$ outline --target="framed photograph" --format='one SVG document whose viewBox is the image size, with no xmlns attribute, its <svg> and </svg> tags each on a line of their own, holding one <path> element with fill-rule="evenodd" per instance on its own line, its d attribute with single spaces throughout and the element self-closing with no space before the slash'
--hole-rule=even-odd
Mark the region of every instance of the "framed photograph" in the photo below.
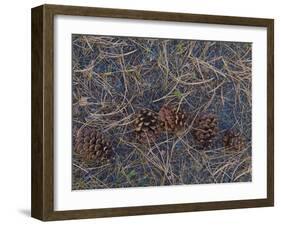
<svg viewBox="0 0 281 226">
<path fill-rule="evenodd" d="M 32 9 L 32 216 L 45 221 L 54 220 L 123 216 L 209 210 L 274 206 L 274 19 L 250 18 L 161 12 L 51 5 L 43 5 Z"/>
</svg>

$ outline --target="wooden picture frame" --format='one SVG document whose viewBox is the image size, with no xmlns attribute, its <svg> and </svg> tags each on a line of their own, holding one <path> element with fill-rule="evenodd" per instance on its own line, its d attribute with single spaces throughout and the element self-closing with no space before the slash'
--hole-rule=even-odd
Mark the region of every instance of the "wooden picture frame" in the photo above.
<svg viewBox="0 0 281 226">
<path fill-rule="evenodd" d="M 32 191 L 31 213 L 32 217 L 45 221 L 56 220 L 91 218 L 154 214 L 228 209 L 274 206 L 274 19 L 268 19 L 204 15 L 130 10 L 101 8 L 53 5 L 43 5 L 32 9 L 32 123 Z M 65 211 L 54 211 L 54 155 L 53 151 L 54 141 L 53 137 L 54 123 L 54 38 L 54 15 L 65 15 L 78 16 L 119 18 L 162 21 L 167 21 L 197 23 L 225 25 L 233 25 L 263 27 L 267 29 L 267 161 L 267 198 L 263 199 L 254 199 L 230 201 L 223 201 L 196 203 L 184 203 L 164 205 L 144 206 L 115 208 L 81 209 Z"/>
</svg>

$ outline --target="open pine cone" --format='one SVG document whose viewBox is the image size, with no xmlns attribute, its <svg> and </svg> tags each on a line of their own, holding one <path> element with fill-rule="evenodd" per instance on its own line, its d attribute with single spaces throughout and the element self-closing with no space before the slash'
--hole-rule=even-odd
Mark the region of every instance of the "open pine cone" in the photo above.
<svg viewBox="0 0 281 226">
<path fill-rule="evenodd" d="M 134 123 L 135 131 L 137 135 L 137 139 L 141 142 L 146 142 L 151 140 L 155 140 L 158 137 L 159 133 L 159 129 L 160 123 L 158 119 L 158 115 L 154 112 L 150 111 L 146 109 L 142 109 L 136 116 L 135 122 Z"/>
<path fill-rule="evenodd" d="M 187 120 L 186 114 L 180 110 L 177 110 L 177 108 L 173 108 L 169 106 L 165 105 L 163 105 L 159 112 L 159 117 L 162 123 L 162 125 L 165 129 L 167 131 L 171 132 L 175 132 L 179 131 L 183 129 L 186 123 L 186 118 Z"/>
<path fill-rule="evenodd" d="M 103 164 L 109 163 L 114 159 L 112 146 L 111 146 L 110 142 L 107 141 L 104 136 L 93 129 L 91 128 L 86 127 L 80 130 L 79 130 L 76 136 L 74 150 L 75 152 L 85 164 L 96 166 L 105 165 Z"/>
<path fill-rule="evenodd" d="M 218 131 L 218 125 L 217 117 L 213 114 L 206 114 L 199 116 L 195 121 L 193 127 L 193 135 L 197 142 L 204 147 L 210 147 L 213 141 L 213 138 L 217 135 Z"/>
<path fill-rule="evenodd" d="M 238 152 L 243 150 L 246 146 L 244 137 L 238 132 L 233 130 L 229 130 L 231 131 L 227 131 L 224 136 L 223 139 L 224 146 L 227 151 L 234 151 Z"/>
</svg>

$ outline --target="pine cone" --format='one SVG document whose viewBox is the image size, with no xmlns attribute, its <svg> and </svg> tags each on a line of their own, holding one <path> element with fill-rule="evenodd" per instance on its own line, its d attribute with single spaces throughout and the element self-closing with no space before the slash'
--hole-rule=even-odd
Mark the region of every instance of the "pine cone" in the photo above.
<svg viewBox="0 0 281 226">
<path fill-rule="evenodd" d="M 160 109 L 159 114 L 159 116 L 162 123 L 162 125 L 165 129 L 166 130 L 171 132 L 175 132 L 179 131 L 183 129 L 185 125 L 187 117 L 186 117 L 185 113 L 180 110 L 177 110 L 177 108 L 173 108 L 169 106 L 165 105 Z"/>
<path fill-rule="evenodd" d="M 196 140 L 204 147 L 210 147 L 213 141 L 213 138 L 217 135 L 218 131 L 217 118 L 214 114 L 205 114 L 201 116 L 200 116 L 195 120 L 193 128 L 193 135 Z"/>
<path fill-rule="evenodd" d="M 78 155 L 84 163 L 96 166 L 105 165 L 103 164 L 109 163 L 114 159 L 113 154 L 113 150 L 111 144 L 106 140 L 104 136 L 93 129 L 91 128 L 86 127 L 80 130 L 79 130 L 76 136 L 74 150 Z"/>
<path fill-rule="evenodd" d="M 225 147 L 227 151 L 236 151 L 238 152 L 243 150 L 246 146 L 245 141 L 245 139 L 239 132 L 232 130 L 226 132 L 223 138 L 224 147 Z"/>
<path fill-rule="evenodd" d="M 134 124 L 135 128 L 135 132 L 137 133 L 137 139 L 141 142 L 147 142 L 147 140 L 154 140 L 158 137 L 159 133 L 159 126 L 160 124 L 158 119 L 158 115 L 154 112 L 150 111 L 146 109 L 142 109 L 139 114 L 137 114 Z"/>
</svg>

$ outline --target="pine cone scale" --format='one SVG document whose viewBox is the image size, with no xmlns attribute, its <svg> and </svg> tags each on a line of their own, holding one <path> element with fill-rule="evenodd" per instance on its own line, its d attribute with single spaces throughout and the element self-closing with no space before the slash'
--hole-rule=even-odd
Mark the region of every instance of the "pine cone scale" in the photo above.
<svg viewBox="0 0 281 226">
<path fill-rule="evenodd" d="M 114 159 L 113 155 L 113 151 L 111 146 L 109 142 L 105 139 L 106 138 L 93 129 L 87 127 L 82 129 L 77 133 L 75 141 L 74 150 L 79 156 L 82 161 L 86 164 L 88 164 L 98 166 L 109 162 Z"/>
<path fill-rule="evenodd" d="M 162 125 L 166 131 L 171 132 L 176 132 L 181 130 L 184 128 L 186 121 L 187 118 L 185 113 L 180 110 L 178 110 L 167 105 L 163 105 L 159 112 L 159 116 L 162 123 Z"/>
<path fill-rule="evenodd" d="M 245 138 L 238 132 L 231 130 L 226 132 L 223 138 L 223 142 L 226 149 L 230 151 L 232 150 L 235 151 L 242 151 L 246 146 L 245 142 Z"/>
<path fill-rule="evenodd" d="M 218 131 L 217 119 L 215 115 L 211 114 L 205 114 L 200 116 L 195 120 L 193 128 L 193 135 L 196 141 L 203 147 L 210 147 L 212 143 L 215 136 L 217 135 Z"/>
<path fill-rule="evenodd" d="M 137 139 L 142 142 L 147 142 L 147 138 L 149 141 L 154 140 L 158 137 L 159 133 L 158 123 L 159 125 L 158 119 L 158 115 L 154 112 L 150 111 L 146 109 L 142 109 L 136 116 L 136 118 L 134 122 L 135 131 L 137 135 Z"/>
</svg>

